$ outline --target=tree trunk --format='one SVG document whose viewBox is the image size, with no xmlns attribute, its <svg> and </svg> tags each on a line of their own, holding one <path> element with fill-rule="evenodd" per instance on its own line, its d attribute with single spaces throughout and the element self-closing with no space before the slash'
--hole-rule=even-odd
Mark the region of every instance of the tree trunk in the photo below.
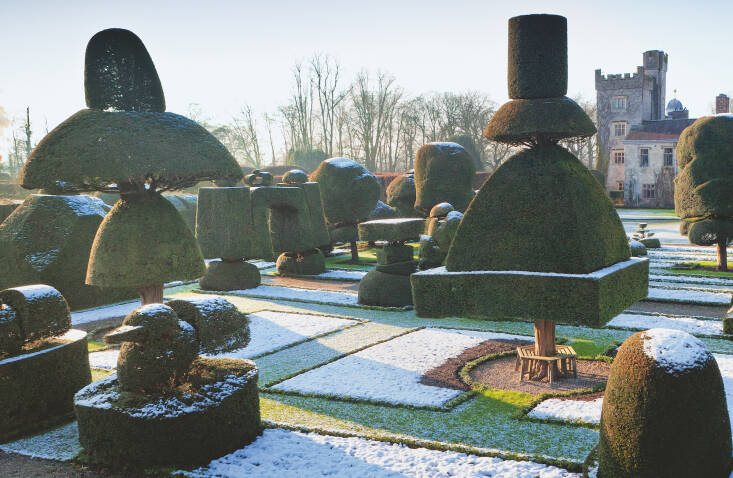
<svg viewBox="0 0 733 478">
<path fill-rule="evenodd" d="M 536 320 L 534 329 L 535 331 L 535 355 L 547 357 L 555 355 L 555 322 L 547 320 Z M 538 380 L 548 376 L 547 362 L 539 362 L 533 374 L 531 374 L 531 379 Z M 556 370 L 555 375 L 559 375 L 558 370 Z M 554 363 L 552 366 L 557 367 Z"/>
<path fill-rule="evenodd" d="M 728 271 L 727 262 L 727 244 L 726 237 L 718 240 L 717 246 L 718 266 L 718 270 L 726 272 Z"/>
<path fill-rule="evenodd" d="M 360 263 L 359 262 L 358 250 L 356 241 L 351 241 L 350 244 L 351 252 L 352 260 L 351 258 L 351 263 L 356 264 Z"/>
<path fill-rule="evenodd" d="M 156 284 L 138 288 L 138 292 L 141 298 L 142 305 L 145 305 L 155 303 L 163 303 L 163 296 L 164 284 Z"/>
</svg>

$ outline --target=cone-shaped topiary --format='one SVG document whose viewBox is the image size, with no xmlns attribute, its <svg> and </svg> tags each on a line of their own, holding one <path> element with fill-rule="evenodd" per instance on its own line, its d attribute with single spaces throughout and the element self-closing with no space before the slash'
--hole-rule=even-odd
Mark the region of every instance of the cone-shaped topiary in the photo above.
<svg viewBox="0 0 733 478">
<path fill-rule="evenodd" d="M 415 209 L 419 211 L 424 215 L 428 215 L 433 206 L 442 202 L 449 202 L 456 210 L 465 211 L 474 195 L 473 184 L 475 173 L 475 165 L 473 160 L 466 150 L 460 145 L 456 143 L 429 143 L 420 147 L 416 155 L 414 176 L 415 180 L 416 194 Z"/>
<path fill-rule="evenodd" d="M 486 182 L 467 211 L 455 236 L 446 261 L 448 271 L 489 270 L 516 270 L 578 274 L 588 273 L 630 258 L 630 251 L 625 232 L 613 205 L 605 194 L 603 188 L 580 161 L 566 150 L 557 145 L 521 151 L 503 164 Z"/>
<path fill-rule="evenodd" d="M 727 478 L 731 470 L 731 430 L 722 379 L 716 360 L 700 340 L 684 332 L 665 329 L 652 329 L 632 335 L 623 343 L 614 360 L 606 388 L 601 419 L 599 444 L 597 448 L 598 477 L 629 478 L 669 478 L 698 477 Z"/>
<path fill-rule="evenodd" d="M 727 271 L 727 259 L 726 246 L 733 241 L 733 117 L 725 116 L 701 117 L 681 133 L 677 148 L 677 156 L 681 172 L 675 179 L 674 197 L 676 214 L 683 220 L 683 225 L 689 222 L 688 234 L 691 243 L 705 246 L 717 244 L 718 254 L 718 270 Z"/>
</svg>

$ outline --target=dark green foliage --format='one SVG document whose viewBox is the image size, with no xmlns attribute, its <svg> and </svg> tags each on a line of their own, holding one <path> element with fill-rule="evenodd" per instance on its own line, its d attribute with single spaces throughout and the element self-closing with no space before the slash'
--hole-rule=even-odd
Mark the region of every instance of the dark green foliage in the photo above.
<svg viewBox="0 0 733 478">
<path fill-rule="evenodd" d="M 336 227 L 329 227 L 329 234 L 333 243 L 346 243 L 359 240 L 358 229 L 357 224 L 350 224 Z"/>
<path fill-rule="evenodd" d="M 175 208 L 159 194 L 148 194 L 123 196 L 107 215 L 98 230 L 90 255 L 86 283 L 104 287 L 139 287 L 179 280 L 196 279 L 205 273 L 203 258 L 195 238 Z"/>
<path fill-rule="evenodd" d="M 242 290 L 256 287 L 260 285 L 261 281 L 261 274 L 256 266 L 242 259 L 233 261 L 214 260 L 208 263 L 206 274 L 199 281 L 199 285 L 201 289 L 215 291 Z"/>
<path fill-rule="evenodd" d="M 22 201 L 16 200 L 6 200 L 0 199 L 0 224 L 13 212 L 22 204 Z"/>
<path fill-rule="evenodd" d="M 0 291 L 0 304 L 8 304 L 15 312 L 22 338 L 26 342 L 47 338 L 67 332 L 71 327 L 71 319 L 69 306 L 63 296 L 53 287 L 41 284 L 17 287 Z"/>
<path fill-rule="evenodd" d="M 565 17 L 554 15 L 523 15 L 509 19 L 508 30 L 509 37 L 508 48 L 508 92 L 511 99 L 547 98 L 564 96 L 567 92 L 568 61 L 567 52 L 567 21 Z"/>
<path fill-rule="evenodd" d="M 203 188 L 199 190 L 197 215 L 196 236 L 202 252 L 205 258 L 250 258 L 257 257 L 262 248 L 259 244 L 259 236 L 252 234 L 252 215 L 248 213 L 251 209 L 250 188 L 246 187 L 224 187 L 220 188 Z M 236 277 L 237 272 L 232 270 Z"/>
<path fill-rule="evenodd" d="M 733 334 L 733 317 L 729 316 L 728 316 L 724 318 L 723 319 L 723 333 L 726 334 Z"/>
<path fill-rule="evenodd" d="M 359 285 L 358 300 L 359 304 L 380 306 L 387 307 L 400 307 L 412 304 L 412 292 L 409 275 L 399 275 L 386 273 L 376 270 L 367 273 L 362 279 Z"/>
<path fill-rule="evenodd" d="M 165 194 L 164 198 L 168 200 L 176 209 L 182 217 L 193 234 L 195 232 L 197 207 L 198 198 L 195 195 L 183 194 Z"/>
<path fill-rule="evenodd" d="M 358 163 L 346 158 L 331 158 L 322 162 L 311 176 L 311 180 L 319 183 L 324 213 L 327 223 L 331 225 L 352 224 L 357 223 L 367 218 L 374 209 L 380 194 L 380 186 L 376 177 Z"/>
<path fill-rule="evenodd" d="M 581 162 L 566 150 L 557 145 L 521 151 L 503 164 L 485 183 L 467 211 L 454 238 L 446 262 L 448 271 L 466 271 L 475 270 L 492 271 L 515 270 L 580 274 L 594 271 L 629 258 L 630 252 L 627 237 L 614 207 L 600 185 Z"/>
<path fill-rule="evenodd" d="M 296 149 L 290 149 L 286 156 L 286 164 L 297 166 L 308 172 L 312 172 L 316 170 L 322 161 L 326 160 L 328 156 L 326 153 L 318 149 L 303 149 L 300 148 Z"/>
<path fill-rule="evenodd" d="M 250 341 L 250 332 L 248 318 L 231 303 L 222 297 L 218 296 L 203 296 L 198 298 L 179 299 L 166 302 L 166 304 L 174 310 L 179 319 L 186 321 L 194 327 L 201 353 L 210 354 L 217 354 L 232 351 L 246 346 Z"/>
<path fill-rule="evenodd" d="M 0 300 L 0 357 L 6 354 L 15 353 L 21 350 L 24 342 L 20 327 L 20 323 L 17 312 L 8 304 L 3 304 Z"/>
<path fill-rule="evenodd" d="M 153 62 L 141 40 L 133 33 L 127 30 L 114 28 L 101 31 L 94 35 L 87 45 L 85 61 L 85 93 L 87 107 L 98 110 L 108 109 L 129 111 L 152 112 L 165 112 L 165 100 L 161 84 Z"/>
<path fill-rule="evenodd" d="M 297 169 L 292 169 L 285 173 L 282 179 L 283 183 L 289 184 L 296 185 L 304 183 L 308 181 L 308 177 L 304 170 Z"/>
<path fill-rule="evenodd" d="M 377 263 L 381 265 L 396 263 L 413 260 L 414 251 L 412 247 L 404 244 L 396 245 L 389 244 L 376 249 L 376 253 Z"/>
<path fill-rule="evenodd" d="M 311 235 L 314 246 L 319 247 L 330 246 L 331 240 L 326 223 L 321 199 L 320 184 L 313 182 L 306 182 L 299 186 L 304 192 L 310 219 L 310 223 Z"/>
<path fill-rule="evenodd" d="M 597 448 L 599 476 L 619 478 L 672 478 L 695 477 L 723 478 L 729 476 L 731 460 L 731 433 L 724 389 L 718 365 L 711 353 L 705 363 L 684 371 L 668 371 L 644 353 L 645 331 L 629 337 L 620 348 L 614 360 L 606 388 L 601 419 L 599 444 Z"/>
<path fill-rule="evenodd" d="M 589 171 L 591 172 L 591 173 L 605 189 L 605 176 L 603 172 L 599 170 L 595 169 L 593 169 Z"/>
<path fill-rule="evenodd" d="M 579 105 L 569 98 L 565 97 L 558 98 L 516 99 L 504 104 L 499 109 L 492 117 L 484 131 L 484 136 L 489 140 L 516 145 L 527 144 L 539 144 L 558 141 L 566 138 L 591 136 L 596 133 L 596 129 L 592 121 Z"/>
<path fill-rule="evenodd" d="M 571 276 L 523 274 L 497 271 L 491 272 L 446 272 L 438 268 L 411 275 L 416 315 L 420 317 L 471 317 L 492 319 L 514 319 L 535 320 L 539 318 L 564 323 L 600 327 L 627 307 L 648 295 L 648 260 L 639 260 L 631 265 L 599 279 L 587 275 Z M 455 237 L 453 247 L 457 244 Z"/>
<path fill-rule="evenodd" d="M 464 211 L 474 196 L 474 192 L 472 184 L 475 174 L 475 165 L 471 157 L 463 147 L 455 143 L 428 143 L 419 148 L 415 161 L 415 177 L 416 194 L 415 209 L 427 215 L 434 206 L 442 202 L 449 202 L 456 210 Z"/>
<path fill-rule="evenodd" d="M 253 186 L 271 186 L 274 181 L 273 175 L 269 172 L 256 169 L 249 174 L 244 177 L 244 181 L 246 185 Z"/>
<path fill-rule="evenodd" d="M 675 212 L 681 219 L 693 222 L 704 219 L 733 217 L 733 118 L 721 116 L 700 118 L 682 132 L 677 147 L 677 157 L 681 172 L 675 179 Z"/>
<path fill-rule="evenodd" d="M 105 463 L 143 469 L 152 466 L 188 467 L 201 465 L 236 450 L 253 441 L 262 431 L 257 384 L 257 369 L 253 362 L 244 360 L 198 359 L 191 365 L 186 383 L 163 396 L 150 396 L 121 392 L 114 377 L 93 383 L 78 393 L 74 400 L 79 426 L 79 439 L 86 452 L 94 459 Z M 119 399 L 111 402 L 109 408 L 92 405 L 95 399 L 107 393 L 120 393 Z M 159 413 L 139 413 L 144 406 L 160 401 L 161 406 L 154 407 Z"/>
<path fill-rule="evenodd" d="M 397 211 L 393 208 L 380 200 L 378 200 L 374 210 L 367 219 L 370 220 L 391 219 L 398 217 Z"/>
<path fill-rule="evenodd" d="M 325 257 L 319 249 L 302 253 L 284 253 L 279 256 L 276 263 L 278 273 L 282 275 L 316 275 L 325 272 L 326 268 L 325 261 Z"/>
<path fill-rule="evenodd" d="M 436 226 L 432 231 L 431 235 L 437 246 L 447 254 L 448 251 L 462 219 L 464 215 L 458 212 L 451 213 L 453 214 L 448 214 L 445 218 L 438 221 Z"/>
<path fill-rule="evenodd" d="M 450 142 L 460 144 L 464 148 L 474 161 L 476 171 L 480 171 L 483 170 L 483 164 L 481 161 L 481 157 L 480 152 L 474 140 L 470 135 L 464 134 L 457 134 L 451 136 L 446 139 L 446 142 Z"/>
<path fill-rule="evenodd" d="M 394 179 L 388 186 L 386 190 L 386 200 L 388 205 L 395 208 L 399 217 L 419 217 L 423 215 L 414 209 L 416 197 L 415 181 L 413 174 L 405 174 Z"/>
<path fill-rule="evenodd" d="M 88 260 L 95 235 L 109 208 L 98 199 L 83 195 L 75 196 L 55 196 L 31 195 L 0 227 L 0 270 L 13 271 L 9 274 L 0 274 L 0 289 L 28 284 L 44 283 L 59 290 L 73 310 L 102 305 L 136 297 L 135 290 L 127 288 L 103 289 L 85 284 Z"/>
<path fill-rule="evenodd" d="M 58 182 L 64 182 L 79 191 L 104 190 L 114 189 L 109 184 L 117 184 L 120 188 L 131 182 L 153 181 L 158 190 L 175 190 L 191 186 L 200 181 L 229 178 L 235 181 L 242 177 L 242 172 L 233 157 L 217 139 L 197 123 L 182 116 L 171 113 L 145 112 L 108 112 L 92 110 L 81 110 L 52 130 L 33 150 L 20 175 L 19 182 L 26 189 L 53 187 Z"/>
<path fill-rule="evenodd" d="M 91 374 L 89 366 L 86 333 L 80 332 L 66 344 L 55 341 L 48 343 L 40 342 L 37 348 L 24 350 L 23 353 L 32 355 L 19 359 L 15 357 L 8 360 L 0 360 L 0 428 L 0 443 L 28 431 L 41 422 L 70 413 L 73 409 L 73 399 L 75 392 L 91 382 Z"/>
<path fill-rule="evenodd" d="M 311 218 L 307 203 L 305 190 L 300 187 L 261 187 L 252 189 L 252 208 L 256 210 L 254 226 L 256 230 L 268 231 L 273 254 L 277 256 L 283 252 L 303 252 L 317 247 L 312 235 Z"/>
<path fill-rule="evenodd" d="M 643 243 L 633 239 L 632 238 L 629 242 L 631 253 L 632 256 L 636 257 L 643 256 L 647 256 L 647 251 L 646 247 Z"/>
<path fill-rule="evenodd" d="M 401 242 L 419 238 L 423 231 L 425 226 L 425 220 L 421 218 L 394 218 L 392 219 L 374 220 L 360 223 L 358 227 L 360 240 L 373 242 L 376 241 Z"/>
<path fill-rule="evenodd" d="M 378 264 L 375 269 L 380 272 L 387 274 L 408 276 L 413 273 L 417 271 L 417 262 L 411 259 L 401 262 L 394 262 L 388 263 Z"/>
<path fill-rule="evenodd" d="M 650 249 L 653 248 L 657 248 L 661 247 L 661 243 L 659 239 L 655 238 L 642 238 L 644 239 L 640 239 L 640 241 L 645 247 Z"/>
</svg>

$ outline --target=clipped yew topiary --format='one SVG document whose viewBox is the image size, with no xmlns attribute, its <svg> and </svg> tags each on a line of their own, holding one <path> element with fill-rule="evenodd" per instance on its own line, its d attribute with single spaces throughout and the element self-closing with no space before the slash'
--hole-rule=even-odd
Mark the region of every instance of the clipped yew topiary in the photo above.
<svg viewBox="0 0 733 478">
<path fill-rule="evenodd" d="M 727 271 L 727 253 L 726 248 L 733 240 L 733 117 L 720 115 L 716 116 L 700 118 L 682 132 L 677 147 L 677 154 L 680 172 L 674 181 L 675 212 L 682 219 L 691 243 L 705 246 L 716 245 L 718 254 L 718 270 Z"/>
<path fill-rule="evenodd" d="M 407 173 L 397 177 L 389 184 L 386 190 L 386 198 L 387 204 L 395 209 L 399 217 L 420 217 L 423 215 L 414 208 L 416 197 L 416 193 L 415 182 L 413 173 Z"/>
<path fill-rule="evenodd" d="M 463 147 L 455 143 L 429 143 L 420 147 L 416 155 L 415 164 L 415 175 L 416 199 L 414 208 L 424 215 L 428 215 L 433 206 L 442 202 L 449 202 L 456 210 L 465 211 L 474 195 L 473 182 L 475 174 L 475 166 L 473 160 Z"/>
<path fill-rule="evenodd" d="M 166 112 L 162 89 L 150 56 L 138 36 L 126 30 L 109 28 L 94 35 L 87 46 L 85 65 L 85 90 L 88 109 L 78 112 L 49 133 L 32 152 L 20 175 L 20 184 L 26 188 L 53 188 L 61 184 L 65 190 L 117 192 L 122 196 L 100 227 L 92 247 L 86 284 L 107 288 L 130 286 L 137 288 L 144 304 L 162 301 L 163 284 L 167 281 L 198 278 L 204 271 L 202 256 L 191 232 L 175 208 L 161 197 L 161 192 L 182 189 L 204 180 L 238 181 L 243 173 L 234 159 L 217 139 L 196 123 L 182 116 Z"/>
<path fill-rule="evenodd" d="M 319 183 L 324 215 L 330 228 L 338 228 L 352 226 L 368 218 L 378 201 L 381 189 L 377 178 L 357 162 L 347 158 L 336 157 L 322 161 L 316 170 L 311 176 L 311 180 Z M 351 239 L 352 262 L 358 262 L 358 252 L 356 248 L 356 239 Z"/>
<path fill-rule="evenodd" d="M 716 360 L 700 340 L 684 332 L 665 329 L 652 329 L 634 334 L 622 344 L 614 360 L 606 388 L 601 419 L 599 444 L 596 450 L 599 465 L 598 476 L 620 478 L 673 478 L 694 477 L 725 478 L 731 473 L 731 430 L 722 378 Z"/>
</svg>

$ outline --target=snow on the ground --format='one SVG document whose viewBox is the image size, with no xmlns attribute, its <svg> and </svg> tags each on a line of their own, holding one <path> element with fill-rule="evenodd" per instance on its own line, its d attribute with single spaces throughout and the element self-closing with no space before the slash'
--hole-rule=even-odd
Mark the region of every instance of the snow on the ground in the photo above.
<svg viewBox="0 0 733 478">
<path fill-rule="evenodd" d="M 118 356 L 119 356 L 119 349 L 111 349 L 89 353 L 89 358 L 90 368 L 96 368 L 112 370 L 116 369 Z"/>
<path fill-rule="evenodd" d="M 603 401 L 603 396 L 591 401 L 584 401 L 554 398 L 543 401 L 529 412 L 528 416 L 533 418 L 544 419 L 550 418 L 568 421 L 578 421 L 597 424 L 600 420 Z"/>
<path fill-rule="evenodd" d="M 656 274 L 649 274 L 649 280 L 653 281 L 675 283 L 707 285 L 733 286 L 733 280 L 724 278 L 704 277 L 700 276 L 678 275 Z"/>
<path fill-rule="evenodd" d="M 727 404 L 728 411 L 731 422 L 732 433 L 733 431 L 733 355 L 717 354 L 713 354 L 718 364 L 723 381 Z"/>
<path fill-rule="evenodd" d="M 366 271 L 350 270 L 332 269 L 317 275 L 310 276 L 313 278 L 318 279 L 334 280 L 353 281 L 358 282 L 366 275 Z"/>
<path fill-rule="evenodd" d="M 263 311 L 255 313 L 248 314 L 251 340 L 246 347 L 227 353 L 215 355 L 219 358 L 251 358 L 302 341 L 311 337 L 340 329 L 358 323 L 358 321 L 335 317 L 319 315 L 310 315 L 271 311 Z"/>
<path fill-rule="evenodd" d="M 120 303 L 89 309 L 79 311 L 71 313 L 72 325 L 78 325 L 106 319 L 120 317 L 124 317 L 135 309 L 141 306 L 139 299 L 131 302 Z"/>
<path fill-rule="evenodd" d="M 381 478 L 431 477 L 435 478 L 460 477 L 464 478 L 481 477 L 504 478 L 579 478 L 579 475 L 560 468 L 527 461 L 506 460 L 494 457 L 484 457 L 449 451 L 439 451 L 422 448 L 410 448 L 405 445 L 386 443 L 353 437 L 345 438 L 275 429 L 266 429 L 261 437 L 248 446 L 211 462 L 208 466 L 185 474 L 194 477 L 222 477 L 239 478 L 274 477 L 285 478 L 316 477 L 347 478 L 358 477 Z"/>
<path fill-rule="evenodd" d="M 610 321 L 606 326 L 610 326 L 638 330 L 646 330 L 652 328 L 663 328 L 679 330 L 694 334 L 715 335 L 721 335 L 723 332 L 723 325 L 721 320 L 704 320 L 687 317 L 679 317 L 663 315 L 659 315 L 627 313 L 622 313 Z"/>
<path fill-rule="evenodd" d="M 83 449 L 78 441 L 78 430 L 76 421 L 58 427 L 47 432 L 0 445 L 0 450 L 7 453 L 15 453 L 32 457 L 65 461 L 73 459 Z"/>
<path fill-rule="evenodd" d="M 296 376 L 274 386 L 275 390 L 354 398 L 364 400 L 418 406 L 439 407 L 464 392 L 458 390 L 420 384 L 420 379 L 426 372 L 440 365 L 450 358 L 458 356 L 465 350 L 491 339 L 516 339 L 531 340 L 531 337 L 497 333 L 425 328 L 371 347 L 315 369 Z"/>
<path fill-rule="evenodd" d="M 279 286 L 262 285 L 251 289 L 228 291 L 229 294 L 247 297 L 274 299 L 290 300 L 338 305 L 358 306 L 358 296 L 354 293 L 339 292 L 314 289 L 302 289 Z"/>
<path fill-rule="evenodd" d="M 697 284 L 684 282 L 679 282 L 655 281 L 649 280 L 649 287 L 660 288 L 690 290 L 696 290 L 706 292 L 714 292 L 733 293 L 733 284 L 725 285 Z"/>
<path fill-rule="evenodd" d="M 717 293 L 689 290 L 654 288 L 650 287 L 648 290 L 648 296 L 645 300 L 694 304 L 707 305 L 731 305 L 731 300 L 733 296 L 729 293 Z"/>
<path fill-rule="evenodd" d="M 273 268 L 276 266 L 276 262 L 262 261 L 253 261 L 255 262 L 250 262 L 254 265 L 260 270 L 268 269 Z"/>
<path fill-rule="evenodd" d="M 711 353 L 701 340 L 683 331 L 660 328 L 653 328 L 642 333 L 643 347 L 644 354 L 652 359 L 668 372 L 677 373 L 700 367 L 711 358 Z"/>
</svg>

